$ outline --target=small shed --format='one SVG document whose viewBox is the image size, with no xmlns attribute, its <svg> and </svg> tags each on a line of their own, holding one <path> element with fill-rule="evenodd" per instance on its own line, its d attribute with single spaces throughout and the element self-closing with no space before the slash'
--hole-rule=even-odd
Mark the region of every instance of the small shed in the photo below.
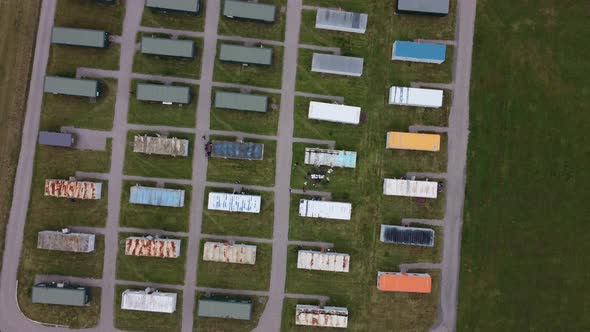
<svg viewBox="0 0 590 332">
<path fill-rule="evenodd" d="M 174 156 L 181 156 L 185 157 L 188 156 L 188 151 L 189 141 L 185 139 L 171 138 L 157 136 L 155 137 L 145 135 L 141 136 L 137 135 L 134 137 L 133 148 L 133 152 L 139 153 L 150 154 Z"/>
<path fill-rule="evenodd" d="M 351 210 L 352 208 L 351 203 L 325 201 L 301 199 L 299 205 L 299 216 L 303 217 L 327 219 L 346 220 L 351 220 Z"/>
<path fill-rule="evenodd" d="M 350 124 L 358 124 L 360 121 L 361 107 L 343 105 L 331 103 L 327 103 L 311 101 L 309 107 L 308 118 L 311 119 L 317 120 Z"/>
<path fill-rule="evenodd" d="M 446 55 L 446 44 L 428 43 L 423 42 L 401 41 L 398 40 L 393 43 L 392 52 L 392 60 L 396 60 L 405 61 L 426 63 L 441 64 L 445 61 Z"/>
<path fill-rule="evenodd" d="M 410 227 L 387 225 L 382 224 L 380 231 L 380 241 L 386 243 L 421 246 L 426 247 L 433 247 L 434 243 L 435 233 L 433 229 Z"/>
<path fill-rule="evenodd" d="M 72 233 L 61 231 L 40 231 L 38 234 L 37 249 L 83 253 L 93 252 L 95 249 L 95 234 L 76 233 Z"/>
<path fill-rule="evenodd" d="M 95 98 L 100 96 L 99 82 L 96 80 L 78 79 L 53 76 L 46 76 L 44 83 L 44 92 L 49 93 L 84 97 Z"/>
<path fill-rule="evenodd" d="M 52 43 L 57 44 L 73 46 L 79 46 L 97 48 L 107 48 L 109 45 L 109 33 L 102 30 L 97 30 L 77 28 L 61 27 L 53 27 L 52 31 L 51 40 Z"/>
<path fill-rule="evenodd" d="M 357 154 L 353 151 L 336 150 L 316 148 L 312 148 L 306 147 L 305 152 L 304 160 L 305 164 L 309 164 L 313 165 L 335 167 L 352 168 L 356 168 L 356 160 Z"/>
<path fill-rule="evenodd" d="M 363 58 L 344 56 L 334 55 L 318 53 L 314 53 L 313 55 L 311 72 L 315 72 L 348 76 L 358 77 L 362 76 L 364 59 Z"/>
<path fill-rule="evenodd" d="M 432 281 L 430 275 L 425 273 L 416 273 L 394 272 L 378 272 L 377 284 L 377 288 L 382 291 L 417 293 L 431 293 Z"/>
<path fill-rule="evenodd" d="M 65 284 L 67 283 L 40 283 L 32 286 L 31 298 L 31 302 L 37 304 L 63 305 L 68 306 L 86 306 L 90 303 L 89 290 L 87 287 Z"/>
<path fill-rule="evenodd" d="M 366 30 L 368 18 L 368 14 L 342 11 L 324 8 L 320 8 L 317 10 L 315 27 L 319 29 L 333 30 L 338 31 L 358 33 L 364 34 Z"/>
<path fill-rule="evenodd" d="M 421 151 L 430 151 L 435 152 L 440 151 L 440 135 L 436 134 L 413 133 L 401 132 L 388 132 L 386 139 L 386 148 L 389 149 L 414 150 Z"/>
<path fill-rule="evenodd" d="M 181 239 L 164 239 L 148 237 L 128 237 L 125 241 L 125 255 L 133 256 L 146 257 L 174 258 L 178 258 L 180 254 Z"/>
<path fill-rule="evenodd" d="M 268 102 L 268 96 L 252 94 L 221 91 L 216 91 L 215 96 L 214 107 L 219 108 L 236 110 L 258 112 L 264 113 L 267 112 Z"/>
<path fill-rule="evenodd" d="M 130 187 L 130 194 L 129 203 L 136 204 L 157 206 L 168 207 L 184 207 L 185 190 L 160 188 L 146 187 L 138 185 Z"/>
<path fill-rule="evenodd" d="M 383 188 L 384 195 L 426 198 L 437 198 L 438 188 L 438 183 L 434 181 L 418 181 L 414 180 L 392 179 L 385 178 Z"/>
<path fill-rule="evenodd" d="M 223 16 L 230 18 L 241 19 L 255 21 L 266 23 L 274 23 L 276 14 L 276 5 L 236 0 L 225 0 L 224 3 Z"/>
<path fill-rule="evenodd" d="M 331 252 L 325 252 L 306 250 L 299 250 L 298 255 L 297 268 L 300 269 L 335 272 L 349 272 L 350 260 L 350 255 L 346 254 Z"/>
<path fill-rule="evenodd" d="M 138 83 L 136 97 L 138 101 L 159 102 L 166 104 L 171 104 L 175 103 L 180 104 L 190 104 L 191 100 L 191 91 L 189 86 L 169 86 L 157 84 Z"/>
<path fill-rule="evenodd" d="M 252 302 L 249 300 L 244 300 L 209 297 L 205 298 L 198 299 L 198 317 L 207 317 L 228 319 L 247 320 L 251 320 L 252 306 Z"/>
<path fill-rule="evenodd" d="M 207 242 L 204 244 L 203 255 L 203 260 L 208 261 L 241 264 L 245 264 L 254 265 L 256 261 L 256 252 L 257 248 L 255 245 L 235 244 L 216 242 Z"/>
<path fill-rule="evenodd" d="M 214 192 L 210 192 L 208 196 L 208 210 L 215 210 L 233 212 L 260 213 L 261 203 L 261 196 L 240 194 L 234 194 Z"/>
<path fill-rule="evenodd" d="M 170 11 L 173 12 L 178 12 L 191 14 L 195 15 L 199 13 L 200 9 L 201 0 L 146 0 L 146 7 L 155 10 L 166 12 Z"/>
<path fill-rule="evenodd" d="M 38 144 L 42 145 L 71 148 L 74 144 L 74 136 L 69 133 L 55 132 L 41 131 L 39 133 Z"/>
<path fill-rule="evenodd" d="M 122 310 L 129 310 L 162 313 L 174 313 L 176 310 L 177 294 L 157 291 L 157 290 L 148 289 L 144 290 L 135 290 L 127 289 L 122 293 L 121 308 Z"/>
<path fill-rule="evenodd" d="M 273 62 L 273 49 L 264 47 L 254 47 L 229 44 L 221 44 L 219 54 L 219 60 L 222 61 L 243 64 L 270 66 Z"/>
<path fill-rule="evenodd" d="M 44 189 L 44 196 L 48 196 L 60 198 L 79 199 L 89 199 L 96 200 L 101 198 L 102 183 L 98 182 L 79 181 L 73 180 L 51 179 L 46 179 Z"/>
<path fill-rule="evenodd" d="M 191 40 L 176 40 L 165 38 L 142 37 L 140 50 L 142 54 L 146 54 L 164 56 L 170 57 L 189 58 L 191 59 L 195 57 L 195 42 Z"/>
<path fill-rule="evenodd" d="M 443 104 L 443 90 L 432 89 L 416 88 L 391 86 L 389 94 L 389 104 L 392 105 L 411 106 L 431 108 L 440 108 Z"/>
<path fill-rule="evenodd" d="M 298 305 L 296 307 L 295 321 L 296 325 L 312 326 L 317 327 L 342 328 L 347 328 L 348 324 L 348 312 L 347 308 L 343 307 L 320 306 L 308 305 Z"/>
<path fill-rule="evenodd" d="M 213 157 L 217 157 L 229 159 L 252 160 L 263 160 L 264 150 L 264 143 L 243 142 L 221 141 L 214 140 L 212 143 L 212 152 L 211 154 Z"/>
</svg>

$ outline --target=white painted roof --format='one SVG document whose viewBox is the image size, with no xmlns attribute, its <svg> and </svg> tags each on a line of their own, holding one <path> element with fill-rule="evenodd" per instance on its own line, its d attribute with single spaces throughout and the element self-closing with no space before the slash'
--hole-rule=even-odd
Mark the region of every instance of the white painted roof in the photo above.
<svg viewBox="0 0 590 332">
<path fill-rule="evenodd" d="M 305 164 L 317 165 L 324 166 L 337 167 L 356 168 L 356 158 L 357 154 L 353 151 L 335 150 L 305 147 L 305 153 L 304 160 Z"/>
<path fill-rule="evenodd" d="M 122 294 L 121 309 L 164 313 L 174 313 L 176 309 L 177 293 L 168 293 L 156 291 L 148 294 L 145 290 L 133 290 L 127 289 Z"/>
<path fill-rule="evenodd" d="M 324 8 L 318 8 L 316 16 L 316 22 L 315 27 L 321 29 L 359 33 L 365 33 L 367 25 L 368 15 L 364 13 L 349 12 Z"/>
<path fill-rule="evenodd" d="M 261 196 L 237 194 L 210 192 L 208 200 L 208 210 L 217 210 L 235 212 L 260 213 L 261 203 Z"/>
<path fill-rule="evenodd" d="M 415 88 L 391 86 L 390 90 L 389 99 L 389 104 L 395 105 L 412 106 L 435 108 L 439 108 L 442 107 L 443 101 L 443 90 Z"/>
<path fill-rule="evenodd" d="M 302 325 L 322 327 L 346 328 L 348 324 L 348 310 L 344 307 L 333 307 L 327 306 L 323 307 L 310 305 L 296 305 L 296 315 L 295 319 L 296 325 Z"/>
<path fill-rule="evenodd" d="M 358 124 L 360 120 L 361 107 L 357 107 L 330 103 L 316 102 L 312 101 L 309 105 L 309 109 L 308 118 L 311 119 L 342 123 L 351 124 Z"/>
<path fill-rule="evenodd" d="M 232 244 L 227 244 L 219 242 L 206 242 L 204 246 L 203 255 L 203 260 L 208 261 L 243 264 L 255 264 L 256 260 L 256 245 Z"/>
<path fill-rule="evenodd" d="M 351 210 L 352 208 L 351 203 L 343 202 L 322 201 L 301 199 L 299 206 L 299 216 L 305 217 L 330 219 L 345 220 L 351 220 Z"/>
<path fill-rule="evenodd" d="M 433 198 L 437 198 L 438 188 L 438 183 L 435 181 L 416 181 L 412 180 L 390 179 L 385 179 L 384 182 L 383 191 L 384 195 L 403 196 L 410 197 Z"/>
<path fill-rule="evenodd" d="M 350 255 L 346 254 L 330 252 L 324 252 L 305 250 L 298 250 L 298 256 L 297 267 L 300 269 L 315 270 L 335 272 L 349 272 Z"/>
</svg>

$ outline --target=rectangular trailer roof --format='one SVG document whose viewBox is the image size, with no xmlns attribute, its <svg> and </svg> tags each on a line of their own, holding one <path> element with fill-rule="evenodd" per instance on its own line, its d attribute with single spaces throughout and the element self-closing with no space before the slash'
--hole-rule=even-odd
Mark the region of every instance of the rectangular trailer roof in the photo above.
<svg viewBox="0 0 590 332">
<path fill-rule="evenodd" d="M 377 286 L 379 290 L 384 291 L 419 293 L 431 293 L 431 283 L 432 283 L 430 275 L 425 273 L 415 273 L 393 272 L 378 272 Z"/>
<path fill-rule="evenodd" d="M 312 72 L 316 72 L 323 73 L 358 77 L 362 76 L 364 59 L 362 58 L 318 53 L 314 53 L 312 61 Z"/>
<path fill-rule="evenodd" d="M 261 203 L 261 196 L 238 194 L 234 194 L 214 192 L 210 192 L 208 198 L 208 210 L 216 210 L 232 212 L 260 213 Z"/>
<path fill-rule="evenodd" d="M 164 10 L 181 11 L 196 14 L 200 11 L 200 0 L 147 0 L 146 5 L 147 7 L 155 9 Z"/>
<path fill-rule="evenodd" d="M 387 225 L 382 224 L 380 232 L 380 241 L 386 243 L 391 243 L 407 245 L 412 245 L 430 247 L 434 246 L 435 233 L 433 229 L 410 227 Z"/>
<path fill-rule="evenodd" d="M 151 205 L 155 206 L 172 207 L 184 207 L 184 202 L 185 192 L 184 190 L 160 188 L 147 187 L 136 185 L 130 188 L 130 197 L 129 202 L 133 204 Z"/>
<path fill-rule="evenodd" d="M 270 4 L 258 3 L 243 1 L 225 0 L 224 4 L 223 15 L 229 18 L 238 18 L 271 23 L 275 21 L 276 6 Z"/>
<path fill-rule="evenodd" d="M 446 45 L 442 44 L 418 42 L 406 41 L 398 41 L 393 42 L 392 53 L 392 60 L 410 61 L 414 62 L 433 63 L 440 64 L 444 62 L 446 57 Z"/>
<path fill-rule="evenodd" d="M 128 237 L 125 241 L 125 255 L 145 257 L 175 258 L 180 256 L 181 239 L 165 239 L 141 237 Z"/>
<path fill-rule="evenodd" d="M 195 58 L 195 43 L 191 40 L 176 40 L 165 38 L 142 37 L 140 53 L 147 54 L 176 57 L 187 58 Z"/>
<path fill-rule="evenodd" d="M 400 13 L 421 14 L 443 16 L 449 14 L 449 0 L 397 0 L 396 12 Z"/>
<path fill-rule="evenodd" d="M 422 151 L 430 151 L 435 152 L 440 150 L 440 135 L 436 134 L 410 133 L 402 132 L 387 132 L 387 139 L 386 148 L 389 149 L 415 150 Z"/>
<path fill-rule="evenodd" d="M 40 283 L 32 287 L 32 303 L 74 306 L 86 306 L 89 301 L 89 293 L 88 288 L 80 286 L 75 286 L 53 283 Z"/>
<path fill-rule="evenodd" d="M 37 248 L 40 249 L 73 252 L 87 253 L 95 251 L 95 234 L 73 233 L 66 233 L 59 231 L 41 231 L 38 233 Z"/>
<path fill-rule="evenodd" d="M 268 101 L 268 97 L 263 95 L 230 92 L 224 91 L 216 91 L 215 96 L 214 107 L 227 109 L 258 112 L 267 112 Z"/>
<path fill-rule="evenodd" d="M 218 157 L 231 159 L 254 160 L 263 160 L 264 148 L 264 143 L 242 142 L 220 141 L 212 140 L 212 157 Z"/>
<path fill-rule="evenodd" d="M 308 305 L 298 305 L 296 307 L 296 315 L 295 319 L 296 325 L 339 328 L 347 328 L 348 322 L 348 312 L 347 308 L 343 307 L 318 306 Z"/>
<path fill-rule="evenodd" d="M 306 164 L 335 167 L 356 168 L 356 160 L 357 154 L 353 151 L 336 150 L 315 148 L 310 148 L 306 147 L 304 160 L 305 164 Z"/>
<path fill-rule="evenodd" d="M 266 65 L 268 66 L 272 65 L 272 61 L 273 49 L 264 47 L 254 47 L 229 44 L 221 44 L 220 48 L 219 57 L 220 61 L 236 62 L 236 63 L 260 65 Z"/>
<path fill-rule="evenodd" d="M 189 140 L 184 139 L 161 137 L 154 137 L 145 135 L 143 136 L 136 135 L 134 138 L 133 151 L 139 153 L 163 155 L 177 156 L 181 156 L 185 157 L 188 156 L 188 150 Z"/>
<path fill-rule="evenodd" d="M 126 310 L 145 311 L 149 312 L 168 313 L 174 313 L 176 309 L 177 295 L 176 293 L 170 293 L 157 291 L 149 292 L 146 290 L 135 290 L 127 289 L 122 294 L 121 309 Z"/>
<path fill-rule="evenodd" d="M 41 131 L 39 134 L 38 143 L 41 145 L 55 146 L 62 147 L 72 147 L 74 143 L 74 139 L 72 134 L 68 133 L 55 132 Z"/>
<path fill-rule="evenodd" d="M 206 298 L 198 300 L 198 317 L 207 317 L 231 319 L 246 320 L 251 320 L 252 304 L 250 300 L 236 300 L 228 299 Z"/>
<path fill-rule="evenodd" d="M 45 179 L 44 196 L 48 196 L 62 198 L 85 199 L 100 199 L 101 195 L 102 183 L 89 182 L 85 181 L 75 181 L 56 179 Z"/>
<path fill-rule="evenodd" d="M 52 31 L 51 42 L 57 44 L 101 48 L 106 48 L 108 45 L 108 32 L 101 30 L 61 27 L 53 27 Z"/>
<path fill-rule="evenodd" d="M 351 220 L 351 210 L 352 208 L 351 203 L 337 202 L 325 201 L 311 200 L 301 199 L 299 205 L 299 216 L 305 217 L 329 219 L 346 220 Z"/>
<path fill-rule="evenodd" d="M 347 32 L 360 33 L 365 33 L 367 25 L 368 15 L 364 13 L 349 12 L 324 8 L 318 8 L 316 16 L 316 20 L 315 27 L 319 29 L 323 29 Z"/>
<path fill-rule="evenodd" d="M 361 107 L 357 107 L 331 103 L 327 103 L 311 101 L 309 107 L 308 118 L 311 119 L 350 124 L 358 124 L 360 120 Z"/>
<path fill-rule="evenodd" d="M 78 79 L 53 76 L 46 76 L 44 83 L 44 92 L 49 93 L 85 97 L 94 98 L 99 97 L 100 94 L 98 81 L 96 80 Z"/>
<path fill-rule="evenodd" d="M 383 191 L 384 195 L 427 198 L 437 198 L 438 188 L 438 182 L 434 181 L 419 181 L 413 180 L 391 179 L 384 179 Z"/>
<path fill-rule="evenodd" d="M 410 106 L 434 108 L 440 108 L 443 104 L 443 90 L 432 89 L 416 88 L 403 87 L 391 86 L 389 94 L 389 104 L 393 105 Z"/>
<path fill-rule="evenodd" d="M 336 272 L 349 272 L 350 255 L 346 254 L 330 252 L 324 252 L 305 250 L 299 250 L 298 255 L 297 268 L 300 269 Z"/>
<path fill-rule="evenodd" d="M 257 247 L 254 245 L 236 244 L 232 244 L 217 242 L 206 242 L 204 245 L 203 256 L 203 260 L 206 261 L 243 264 L 247 264 L 254 265 L 256 261 L 256 251 Z"/>
<path fill-rule="evenodd" d="M 167 103 L 189 104 L 191 101 L 191 94 L 190 87 L 186 86 L 169 86 L 158 84 L 137 83 L 136 99 L 142 101 L 149 101 Z"/>
</svg>

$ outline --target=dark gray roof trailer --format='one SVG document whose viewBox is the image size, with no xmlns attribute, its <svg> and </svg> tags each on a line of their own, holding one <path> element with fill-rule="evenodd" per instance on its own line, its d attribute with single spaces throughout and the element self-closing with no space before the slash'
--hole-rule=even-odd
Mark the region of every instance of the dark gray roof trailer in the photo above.
<svg viewBox="0 0 590 332">
<path fill-rule="evenodd" d="M 431 15 L 434 16 L 444 16 L 448 15 L 450 5 L 448 0 L 397 0 L 396 13 L 405 14 Z"/>
<path fill-rule="evenodd" d="M 69 133 L 53 132 L 41 131 L 39 134 L 38 144 L 43 145 L 62 147 L 72 147 L 74 143 L 74 139 L 73 135 Z"/>
<path fill-rule="evenodd" d="M 200 6 L 201 2 L 200 0 L 147 0 L 146 5 L 148 8 L 162 11 L 166 11 L 181 12 L 193 14 L 198 14 L 200 10 Z"/>
</svg>

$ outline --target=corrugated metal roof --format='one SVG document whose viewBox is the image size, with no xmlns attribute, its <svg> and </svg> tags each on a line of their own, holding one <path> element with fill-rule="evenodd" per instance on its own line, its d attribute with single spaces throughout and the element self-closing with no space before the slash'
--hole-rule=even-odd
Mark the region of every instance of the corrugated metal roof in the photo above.
<svg viewBox="0 0 590 332">
<path fill-rule="evenodd" d="M 97 30 L 76 28 L 60 27 L 54 27 L 52 31 L 52 43 L 76 46 L 103 48 L 108 47 L 108 32 L 101 30 Z"/>
<path fill-rule="evenodd" d="M 349 272 L 350 255 L 346 254 L 330 252 L 324 252 L 305 250 L 299 250 L 298 255 L 297 268 L 302 269 L 323 271 L 336 272 Z"/>
<path fill-rule="evenodd" d="M 63 198 L 88 199 L 100 199 L 101 195 L 102 183 L 89 182 L 85 181 L 73 181 L 57 179 L 45 179 L 44 195 L 49 196 Z"/>
<path fill-rule="evenodd" d="M 419 13 L 439 15 L 447 15 L 449 12 L 449 0 L 397 0 L 397 6 L 396 11 L 399 12 Z"/>
<path fill-rule="evenodd" d="M 32 295 L 31 299 L 32 303 L 57 305 L 76 306 L 87 306 L 89 301 L 88 289 L 86 287 L 65 285 L 61 284 L 42 284 L 33 285 L 32 290 Z"/>
<path fill-rule="evenodd" d="M 156 9 L 165 10 L 182 11 L 189 12 L 195 14 L 200 11 L 200 0 L 147 0 L 146 5 L 148 7 Z"/>
<path fill-rule="evenodd" d="M 390 88 L 389 99 L 389 104 L 396 105 L 438 108 L 442 107 L 443 101 L 443 90 L 417 88 L 401 87 L 393 86 Z"/>
<path fill-rule="evenodd" d="M 325 201 L 311 200 L 301 199 L 299 205 L 299 216 L 305 217 L 318 218 L 330 219 L 345 220 L 351 220 L 351 210 L 352 208 L 351 203 L 337 202 Z"/>
<path fill-rule="evenodd" d="M 48 93 L 68 95 L 93 98 L 99 97 L 100 93 L 98 86 L 98 81 L 95 80 L 77 79 L 53 76 L 46 76 L 44 83 L 44 92 Z"/>
<path fill-rule="evenodd" d="M 305 147 L 305 153 L 304 160 L 305 164 L 317 165 L 324 166 L 337 167 L 356 168 L 356 158 L 357 154 L 353 151 L 335 150 L 315 148 L 311 148 Z"/>
<path fill-rule="evenodd" d="M 440 64 L 444 62 L 446 57 L 446 45 L 444 44 L 429 43 L 405 41 L 394 41 L 392 49 L 392 60 L 398 60 Z"/>
<path fill-rule="evenodd" d="M 211 155 L 214 157 L 228 158 L 231 159 L 254 160 L 263 160 L 264 150 L 264 143 L 240 142 L 222 141 L 218 141 L 214 140 L 212 143 L 212 151 Z"/>
<path fill-rule="evenodd" d="M 308 118 L 311 119 L 350 124 L 358 124 L 360 120 L 361 109 L 360 107 L 343 105 L 339 104 L 318 102 L 310 101 L 309 107 Z"/>
<path fill-rule="evenodd" d="M 84 253 L 93 252 L 95 248 L 95 234 L 73 233 L 64 233 L 60 231 L 40 231 L 38 234 L 37 248 L 40 249 Z"/>
<path fill-rule="evenodd" d="M 157 84 L 152 84 L 138 83 L 137 88 L 136 99 L 142 101 L 150 101 L 168 103 L 190 104 L 191 100 L 191 94 L 190 87 L 186 86 L 168 86 Z"/>
<path fill-rule="evenodd" d="M 261 196 L 246 195 L 240 194 L 219 193 L 215 192 L 210 192 L 208 196 L 208 210 L 217 210 L 235 212 L 260 213 L 261 203 Z"/>
<path fill-rule="evenodd" d="M 165 38 L 142 37 L 141 42 L 141 53 L 166 56 L 188 58 L 194 58 L 195 54 L 195 43 L 191 40 L 176 40 Z"/>
<path fill-rule="evenodd" d="M 63 147 L 72 147 L 74 140 L 73 135 L 69 133 L 54 132 L 41 131 L 39 134 L 38 143 L 42 145 L 56 146 Z"/>
<path fill-rule="evenodd" d="M 436 134 L 410 133 L 402 132 L 388 132 L 387 137 L 386 148 L 389 149 L 415 150 L 420 151 L 430 151 L 435 152 L 440 150 L 440 135 Z"/>
<path fill-rule="evenodd" d="M 234 300 L 210 298 L 206 298 L 204 299 L 199 299 L 198 304 L 198 317 L 208 317 L 232 319 L 245 320 L 251 320 L 252 304 L 250 300 Z"/>
<path fill-rule="evenodd" d="M 321 29 L 359 33 L 365 33 L 368 19 L 368 15 L 364 13 L 349 12 L 324 8 L 320 8 L 317 10 L 315 27 Z"/>
<path fill-rule="evenodd" d="M 409 227 L 390 225 L 386 225 L 382 224 L 380 231 L 380 241 L 386 243 L 390 243 L 421 246 L 432 247 L 434 246 L 435 233 L 433 229 Z"/>
<path fill-rule="evenodd" d="M 171 293 L 155 291 L 151 293 L 141 290 L 140 291 L 136 290 L 127 289 L 122 294 L 121 309 L 126 310 L 145 311 L 149 312 L 168 313 L 174 313 L 176 309 L 177 295 L 176 293 Z"/>
<path fill-rule="evenodd" d="M 392 272 L 378 272 L 377 286 L 379 290 L 384 291 L 419 293 L 431 293 L 431 276 L 425 273 L 414 273 Z"/>
<path fill-rule="evenodd" d="M 133 152 L 151 154 L 177 156 L 181 156 L 185 157 L 188 156 L 188 149 L 189 141 L 185 139 L 171 138 L 164 137 L 140 136 L 136 135 L 134 138 Z"/>
<path fill-rule="evenodd" d="M 219 55 L 219 59 L 222 61 L 234 62 L 246 64 L 265 65 L 272 65 L 272 58 L 273 50 L 272 48 L 258 47 L 251 47 L 229 44 L 221 44 Z"/>
<path fill-rule="evenodd" d="M 256 245 L 233 244 L 229 244 L 217 242 L 207 242 L 204 244 L 203 257 L 203 261 L 208 261 L 243 264 L 255 264 L 256 260 Z"/>
<path fill-rule="evenodd" d="M 130 203 L 158 206 L 171 207 L 183 207 L 184 203 L 185 191 L 183 190 L 160 188 L 145 187 L 143 186 L 135 185 L 130 188 Z"/>
<path fill-rule="evenodd" d="M 173 258 L 178 258 L 180 255 L 181 240 L 177 239 L 153 239 L 142 237 L 128 237 L 125 241 L 125 255 L 148 257 Z"/>
<path fill-rule="evenodd" d="M 238 1 L 226 0 L 224 3 L 223 15 L 229 18 L 239 18 L 260 21 L 270 23 L 275 21 L 276 6 L 270 4 L 258 3 L 243 1 Z"/>
<path fill-rule="evenodd" d="M 346 328 L 348 324 L 348 310 L 344 307 L 337 307 L 305 305 L 296 305 L 296 312 L 295 321 L 296 325 L 301 325 L 323 327 L 342 328 Z"/>
<path fill-rule="evenodd" d="M 344 56 L 332 55 L 328 54 L 314 53 L 312 61 L 312 72 L 324 73 L 358 77 L 362 76 L 364 59 L 362 58 Z"/>
<path fill-rule="evenodd" d="M 434 181 L 418 181 L 412 180 L 390 179 L 384 179 L 383 191 L 384 195 L 402 196 L 409 197 L 432 198 L 437 198 L 438 190 L 438 183 Z"/>
<path fill-rule="evenodd" d="M 267 112 L 268 101 L 268 97 L 263 95 L 259 95 L 242 93 L 238 93 L 222 91 L 216 91 L 215 98 L 214 107 L 219 108 L 248 111 L 261 112 Z"/>
</svg>

